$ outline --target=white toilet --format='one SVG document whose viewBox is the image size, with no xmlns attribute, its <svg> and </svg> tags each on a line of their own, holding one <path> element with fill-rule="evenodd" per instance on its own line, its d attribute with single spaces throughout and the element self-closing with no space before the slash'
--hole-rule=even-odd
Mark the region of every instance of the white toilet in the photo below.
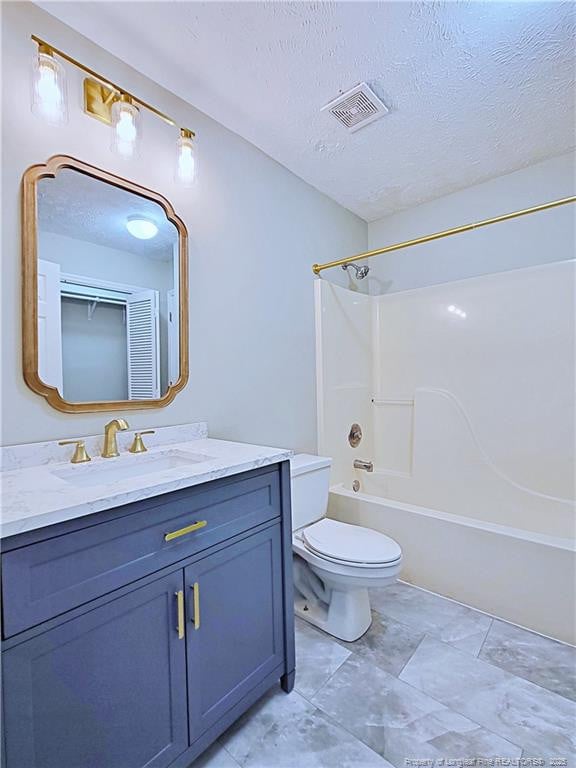
<svg viewBox="0 0 576 768">
<path fill-rule="evenodd" d="M 340 522 L 325 518 L 328 501 L 331 459 L 307 454 L 298 454 L 291 459 L 292 518 L 294 564 L 295 610 L 297 615 L 335 637 L 351 642 L 363 635 L 371 625 L 371 615 L 368 588 L 383 586 L 394 581 L 399 574 L 402 561 L 401 547 L 393 539 L 372 529 Z"/>
</svg>

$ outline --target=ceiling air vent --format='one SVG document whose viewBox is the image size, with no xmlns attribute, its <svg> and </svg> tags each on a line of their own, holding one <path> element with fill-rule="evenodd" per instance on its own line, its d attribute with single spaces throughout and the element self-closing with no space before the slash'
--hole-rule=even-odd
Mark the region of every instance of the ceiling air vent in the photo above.
<svg viewBox="0 0 576 768">
<path fill-rule="evenodd" d="M 389 110 L 370 88 L 366 83 L 361 83 L 324 106 L 321 111 L 328 111 L 351 133 L 356 131 L 388 113 Z"/>
</svg>

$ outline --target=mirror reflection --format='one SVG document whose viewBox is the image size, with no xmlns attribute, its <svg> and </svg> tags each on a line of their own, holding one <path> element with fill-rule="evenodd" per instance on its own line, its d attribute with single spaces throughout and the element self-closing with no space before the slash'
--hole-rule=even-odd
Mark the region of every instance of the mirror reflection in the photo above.
<svg viewBox="0 0 576 768">
<path fill-rule="evenodd" d="M 57 388 L 62 398 L 70 402 L 90 402 L 155 399 L 161 397 L 179 379 L 179 232 L 159 204 L 128 190 L 73 169 L 64 168 L 52 178 L 41 178 L 37 185 L 38 262 L 38 371 L 43 382 Z"/>
</svg>

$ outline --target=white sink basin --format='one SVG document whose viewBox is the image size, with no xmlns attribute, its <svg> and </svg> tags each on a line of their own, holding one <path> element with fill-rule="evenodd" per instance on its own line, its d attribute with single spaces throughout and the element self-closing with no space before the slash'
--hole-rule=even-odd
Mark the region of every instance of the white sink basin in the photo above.
<svg viewBox="0 0 576 768">
<path fill-rule="evenodd" d="M 169 451 L 160 453 L 141 456 L 123 457 L 117 460 L 111 458 L 105 462 L 92 465 L 88 463 L 60 470 L 51 471 L 55 476 L 73 485 L 86 487 L 116 482 L 135 477 L 143 476 L 174 469 L 180 469 L 211 460 L 213 457 L 207 455 L 176 451 Z"/>
</svg>

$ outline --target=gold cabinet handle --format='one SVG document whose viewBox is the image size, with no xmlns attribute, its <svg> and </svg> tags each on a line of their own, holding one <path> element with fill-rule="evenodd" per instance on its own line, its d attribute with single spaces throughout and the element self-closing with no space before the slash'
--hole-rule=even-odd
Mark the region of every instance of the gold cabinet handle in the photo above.
<svg viewBox="0 0 576 768">
<path fill-rule="evenodd" d="M 195 630 L 198 630 L 200 627 L 200 592 L 199 583 L 195 582 L 191 587 L 193 594 L 193 615 L 192 620 Z"/>
<path fill-rule="evenodd" d="M 185 623 L 184 600 L 184 592 L 180 590 L 174 593 L 177 599 L 177 630 L 179 640 L 184 639 L 185 631 Z"/>
<path fill-rule="evenodd" d="M 188 534 L 204 527 L 207 525 L 207 521 L 203 520 L 178 530 L 164 534 L 164 539 L 166 542 L 171 541 L 184 535 Z"/>
</svg>

